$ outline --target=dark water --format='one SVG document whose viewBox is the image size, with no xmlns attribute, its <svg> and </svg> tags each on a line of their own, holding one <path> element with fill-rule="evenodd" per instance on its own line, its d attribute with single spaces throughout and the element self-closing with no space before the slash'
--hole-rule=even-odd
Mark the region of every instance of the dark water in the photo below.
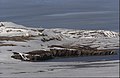
<svg viewBox="0 0 120 78">
<path fill-rule="evenodd" d="M 118 31 L 119 24 L 118 23 L 118 16 L 119 0 L 0 0 L 0 21 L 7 21 L 14 22 L 18 24 L 21 24 L 26 26 L 35 27 L 52 28 L 56 28 L 60 27 L 65 28 L 84 29 L 98 29 L 111 30 Z"/>
</svg>

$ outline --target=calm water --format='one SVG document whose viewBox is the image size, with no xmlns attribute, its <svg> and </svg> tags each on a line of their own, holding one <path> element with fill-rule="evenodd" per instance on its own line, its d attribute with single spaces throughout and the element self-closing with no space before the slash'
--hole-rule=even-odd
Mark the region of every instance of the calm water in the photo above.
<svg viewBox="0 0 120 78">
<path fill-rule="evenodd" d="M 102 29 L 109 30 L 118 31 L 119 24 L 118 23 L 118 14 L 119 0 L 0 0 L 0 21 L 8 21 L 13 22 L 27 26 L 34 27 L 52 28 L 56 28 L 60 27 L 65 28 L 84 29 Z"/>
</svg>

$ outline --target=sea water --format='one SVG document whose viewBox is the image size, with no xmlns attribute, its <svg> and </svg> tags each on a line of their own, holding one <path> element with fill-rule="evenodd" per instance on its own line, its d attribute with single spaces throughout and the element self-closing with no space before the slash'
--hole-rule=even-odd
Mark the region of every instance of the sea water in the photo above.
<svg viewBox="0 0 120 78">
<path fill-rule="evenodd" d="M 53 28 L 63 28 L 82 29 L 89 29 L 87 30 L 94 29 L 98 29 L 109 30 L 118 31 L 119 29 L 119 16 L 118 18 L 119 12 L 119 0 L 0 0 L 0 21 L 7 21 L 12 22 L 26 26 L 30 27 L 34 27 Z"/>
</svg>

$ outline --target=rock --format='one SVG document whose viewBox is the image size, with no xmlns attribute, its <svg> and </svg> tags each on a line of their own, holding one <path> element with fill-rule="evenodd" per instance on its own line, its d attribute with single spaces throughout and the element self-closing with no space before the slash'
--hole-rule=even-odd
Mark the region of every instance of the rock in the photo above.
<svg viewBox="0 0 120 78">
<path fill-rule="evenodd" d="M 86 56 L 99 56 L 108 55 L 112 55 L 116 54 L 116 51 L 114 50 L 109 50 L 111 49 L 106 50 L 102 49 L 104 50 L 92 50 L 84 49 L 78 50 L 74 49 L 76 50 L 64 49 L 50 49 L 50 51 L 39 50 L 28 52 L 24 54 L 16 52 L 13 52 L 13 55 L 11 56 L 12 58 L 21 60 L 26 61 L 35 61 L 33 62 L 38 61 L 43 61 L 56 58 L 57 57 L 71 57 Z"/>
</svg>

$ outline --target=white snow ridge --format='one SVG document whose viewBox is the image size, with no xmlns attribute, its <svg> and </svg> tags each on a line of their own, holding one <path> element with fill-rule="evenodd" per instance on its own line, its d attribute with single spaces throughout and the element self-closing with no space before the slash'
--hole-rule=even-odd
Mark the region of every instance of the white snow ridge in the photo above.
<svg viewBox="0 0 120 78">
<path fill-rule="evenodd" d="M 15 36 L 24 36 L 37 35 L 42 33 L 39 32 L 34 30 L 33 31 L 31 27 L 31 29 L 25 27 L 21 25 L 18 25 L 14 23 L 10 22 L 1 22 L 1 24 L 4 24 L 0 26 L 0 36 L 8 36 L 6 37 L 10 36 L 8 37 Z"/>
<path fill-rule="evenodd" d="M 84 38 L 83 37 L 87 38 L 91 38 L 92 36 L 92 38 L 96 37 L 94 38 L 99 37 L 119 37 L 119 34 L 113 31 L 98 30 L 79 30 L 65 29 L 45 29 L 42 34 L 40 31 L 39 33 L 38 29 L 32 28 L 28 28 L 21 25 L 18 25 L 14 23 L 10 22 L 2 22 L 0 23 L 4 25 L 2 26 L 1 24 L 0 29 L 0 36 L 25 36 L 36 35 L 45 34 L 50 36 L 51 34 L 52 36 L 58 34 L 58 32 L 60 36 L 61 35 L 66 36 L 72 38 L 78 37 L 76 38 L 82 38 L 80 37 Z M 43 29 L 42 27 L 41 29 Z"/>
</svg>

